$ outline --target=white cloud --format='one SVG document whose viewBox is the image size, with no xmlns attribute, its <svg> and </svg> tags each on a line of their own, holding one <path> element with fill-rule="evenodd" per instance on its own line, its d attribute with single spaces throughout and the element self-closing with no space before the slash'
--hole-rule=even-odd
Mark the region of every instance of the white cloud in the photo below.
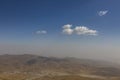
<svg viewBox="0 0 120 80">
<path fill-rule="evenodd" d="M 47 34 L 47 31 L 43 30 L 39 30 L 34 33 L 38 34 Z"/>
<path fill-rule="evenodd" d="M 95 30 L 89 29 L 88 27 L 82 26 L 76 26 L 74 30 L 74 32 L 78 35 L 97 35 L 97 31 Z"/>
<path fill-rule="evenodd" d="M 73 33 L 73 29 L 71 29 L 72 25 L 68 24 L 63 26 L 63 31 L 61 31 L 65 34 L 71 35 Z"/>
<path fill-rule="evenodd" d="M 107 14 L 108 12 L 108 10 L 103 10 L 105 11 L 99 11 L 98 14 L 99 16 L 103 16 Z"/>
<path fill-rule="evenodd" d="M 69 35 L 73 34 L 80 35 L 95 35 L 93 36 L 97 35 L 97 30 L 93 30 L 88 28 L 89 27 L 83 26 L 76 26 L 76 27 L 72 29 L 71 27 L 73 26 L 69 24 L 66 25 L 64 25 L 63 28 L 62 32 L 65 34 Z"/>
<path fill-rule="evenodd" d="M 69 29 L 73 26 L 71 24 L 67 24 L 63 26 L 63 29 Z"/>
</svg>

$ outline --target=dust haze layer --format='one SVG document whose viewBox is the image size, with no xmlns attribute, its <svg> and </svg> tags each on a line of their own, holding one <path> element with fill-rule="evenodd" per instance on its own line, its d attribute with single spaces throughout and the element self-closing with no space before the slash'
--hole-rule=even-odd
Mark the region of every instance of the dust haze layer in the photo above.
<svg viewBox="0 0 120 80">
<path fill-rule="evenodd" d="M 58 42 L 50 41 L 52 42 L 47 42 L 41 43 L 41 42 L 25 44 L 21 43 L 23 44 L 5 44 L 1 43 L 0 48 L 0 54 L 31 54 L 47 56 L 60 57 L 74 57 L 86 59 L 92 59 L 103 60 L 110 61 L 118 63 L 120 63 L 120 56 L 118 56 L 119 54 L 119 45 L 108 42 L 104 43 L 98 43 L 100 44 L 96 43 L 98 44 L 91 42 L 93 43 L 90 43 L 86 42 L 88 43 L 83 42 L 85 43 L 79 42 L 64 42 L 56 41 Z"/>
</svg>

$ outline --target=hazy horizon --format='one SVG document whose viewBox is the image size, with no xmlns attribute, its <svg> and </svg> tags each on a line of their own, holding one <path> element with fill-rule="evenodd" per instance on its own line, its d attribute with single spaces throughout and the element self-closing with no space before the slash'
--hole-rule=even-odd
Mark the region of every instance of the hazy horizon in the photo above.
<svg viewBox="0 0 120 80">
<path fill-rule="evenodd" d="M 1 10 L 0 17 L 0 54 L 34 54 L 46 56 L 67 57 L 72 57 L 83 58 L 94 59 L 111 61 L 115 62 L 120 63 L 120 35 L 120 21 L 120 9 L 119 11 L 120 4 L 119 6 L 120 1 L 118 0 L 112 1 L 114 0 L 73 0 L 49 0 L 6 0 L 4 1 L 0 1 L 0 12 Z"/>
</svg>

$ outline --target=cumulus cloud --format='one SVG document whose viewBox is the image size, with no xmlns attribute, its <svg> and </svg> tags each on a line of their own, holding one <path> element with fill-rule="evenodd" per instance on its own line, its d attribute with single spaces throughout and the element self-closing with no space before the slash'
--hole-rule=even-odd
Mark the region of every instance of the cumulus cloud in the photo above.
<svg viewBox="0 0 120 80">
<path fill-rule="evenodd" d="M 97 35 L 97 30 L 93 30 L 88 28 L 89 27 L 83 26 L 77 26 L 73 28 L 70 28 L 73 26 L 69 24 L 63 26 L 63 31 L 61 31 L 65 34 L 69 35 L 73 34 L 80 35 L 95 35 L 93 36 Z"/>
<path fill-rule="evenodd" d="M 47 31 L 43 30 L 39 30 L 34 33 L 38 34 L 47 34 Z"/>
<path fill-rule="evenodd" d="M 77 28 L 76 26 L 74 30 L 77 35 L 97 35 L 97 31 L 95 30 L 89 29 L 88 27 L 82 26 L 77 26 Z"/>
<path fill-rule="evenodd" d="M 61 31 L 65 34 L 71 35 L 72 34 L 74 30 L 70 28 L 73 26 L 69 24 L 63 26 L 63 31 Z"/>
<path fill-rule="evenodd" d="M 107 14 L 108 12 L 108 10 L 103 10 L 105 11 L 99 11 L 98 14 L 99 16 L 103 16 Z"/>
</svg>

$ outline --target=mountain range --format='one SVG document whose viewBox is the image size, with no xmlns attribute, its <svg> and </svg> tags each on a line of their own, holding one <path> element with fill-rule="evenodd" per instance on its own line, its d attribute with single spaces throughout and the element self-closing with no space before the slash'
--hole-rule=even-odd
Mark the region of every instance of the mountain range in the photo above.
<svg viewBox="0 0 120 80">
<path fill-rule="evenodd" d="M 42 76 L 66 76 L 71 75 L 71 76 L 75 75 L 83 77 L 94 78 L 98 78 L 102 79 L 107 78 L 119 78 L 120 74 L 120 65 L 113 63 L 105 61 L 94 60 L 86 59 L 81 59 L 69 57 L 63 58 L 49 57 L 34 55 L 27 54 L 19 55 L 10 55 L 6 54 L 4 55 L 0 55 L 0 77 L 1 77 L 4 75 L 15 75 L 20 74 L 24 75 L 37 76 L 37 77 Z M 35 80 L 33 79 L 32 79 L 30 80 Z"/>
</svg>

